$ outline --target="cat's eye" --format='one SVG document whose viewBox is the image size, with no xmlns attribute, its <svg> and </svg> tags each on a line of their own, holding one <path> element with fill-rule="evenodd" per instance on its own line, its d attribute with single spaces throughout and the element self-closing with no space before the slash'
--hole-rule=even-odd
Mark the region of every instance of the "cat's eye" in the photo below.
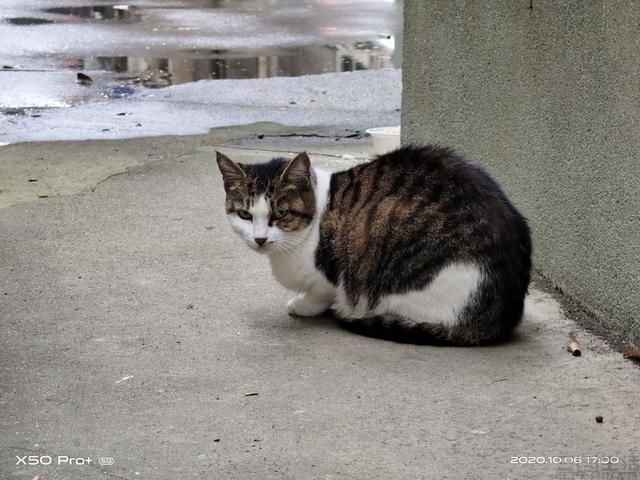
<svg viewBox="0 0 640 480">
<path fill-rule="evenodd" d="M 283 210 L 274 210 L 271 215 L 271 218 L 275 220 L 279 220 L 282 219 L 287 216 L 287 211 Z"/>
<path fill-rule="evenodd" d="M 237 213 L 240 218 L 246 220 L 251 220 L 252 218 L 252 214 L 245 210 L 238 210 Z"/>
</svg>

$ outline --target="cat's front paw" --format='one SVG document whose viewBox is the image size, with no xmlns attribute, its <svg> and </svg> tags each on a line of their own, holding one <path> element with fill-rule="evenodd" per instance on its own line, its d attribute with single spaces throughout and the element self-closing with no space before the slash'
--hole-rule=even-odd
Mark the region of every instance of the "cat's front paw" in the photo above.
<svg viewBox="0 0 640 480">
<path fill-rule="evenodd" d="M 288 301 L 287 305 L 288 313 L 292 315 L 308 317 L 316 316 L 327 310 L 329 306 L 326 303 L 315 301 L 305 294 L 299 294 Z"/>
</svg>

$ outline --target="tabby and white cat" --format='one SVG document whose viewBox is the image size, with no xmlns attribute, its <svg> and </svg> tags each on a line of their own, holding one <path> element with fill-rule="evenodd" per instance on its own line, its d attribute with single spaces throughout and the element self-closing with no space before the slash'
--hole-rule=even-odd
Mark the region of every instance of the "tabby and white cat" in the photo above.
<svg viewBox="0 0 640 480">
<path fill-rule="evenodd" d="M 290 314 L 313 317 L 331 308 L 351 330 L 372 336 L 413 343 L 464 345 L 487 344 L 505 339 L 520 321 L 530 277 L 531 240 L 527 222 L 510 203 L 495 182 L 481 169 L 467 163 L 448 149 L 428 146 L 423 148 L 408 147 L 399 149 L 345 171 L 331 173 L 312 166 L 306 153 L 299 154 L 291 161 L 281 158 L 250 165 L 236 163 L 217 152 L 217 161 L 224 180 L 227 216 L 232 227 L 252 250 L 268 255 L 275 278 L 286 288 L 298 294 L 287 304 Z"/>
</svg>

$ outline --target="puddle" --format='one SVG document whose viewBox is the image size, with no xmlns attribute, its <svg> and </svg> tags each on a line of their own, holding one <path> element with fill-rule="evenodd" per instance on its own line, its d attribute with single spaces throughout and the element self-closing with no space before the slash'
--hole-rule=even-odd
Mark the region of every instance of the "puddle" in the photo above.
<svg viewBox="0 0 640 480">
<path fill-rule="evenodd" d="M 126 97 L 144 88 L 155 89 L 202 80 L 270 78 L 400 67 L 400 45 L 402 0 L 396 0 L 222 0 L 137 0 L 130 4 L 83 4 L 77 1 L 48 0 L 44 9 L 40 0 L 4 0 L 23 16 L 4 19 L 8 42 L 0 46 L 0 106 L 67 106 L 83 102 Z M 95 78 L 97 73 L 106 75 L 91 90 L 69 93 L 74 85 L 70 79 L 51 81 L 57 74 L 84 72 Z M 36 99 L 16 78 L 28 78 L 29 85 L 37 84 L 39 95 Z M 34 73 L 28 77 L 10 76 L 9 72 Z M 25 101 L 15 100 L 18 93 Z"/>
<path fill-rule="evenodd" d="M 42 10 L 47 13 L 72 17 L 75 19 L 82 19 L 100 21 L 120 21 L 124 22 L 139 21 L 143 18 L 139 9 L 129 5 L 100 5 L 98 6 L 59 7 L 53 7 Z"/>
<path fill-rule="evenodd" d="M 362 39 L 295 47 L 278 47 L 267 49 L 178 49 L 151 44 L 152 52 L 142 52 L 138 55 L 106 56 L 62 57 L 57 67 L 75 70 L 102 70 L 120 74 L 119 79 L 126 83 L 156 88 L 206 79 L 242 79 L 309 75 L 336 72 L 399 67 L 398 55 L 394 55 L 395 36 L 390 32 L 378 34 L 375 38 Z M 113 5 L 55 6 L 44 9 L 45 14 L 55 15 L 56 22 L 90 21 L 143 22 L 143 27 L 154 32 L 197 31 L 199 35 L 215 34 L 219 27 L 212 25 L 203 28 L 200 23 L 215 11 L 217 15 L 229 15 L 231 20 L 250 11 L 266 24 L 275 24 L 285 37 L 288 29 L 306 31 L 315 30 L 328 37 L 338 32 L 347 36 L 352 33 L 345 26 L 364 21 L 377 22 L 384 25 L 380 20 L 391 13 L 397 14 L 401 7 L 386 8 L 394 0 L 379 0 L 368 5 L 352 0 L 336 2 L 313 0 L 303 4 L 292 0 L 187 0 L 180 3 L 152 2 Z M 184 12 L 191 21 L 178 25 L 166 21 Z M 280 25 L 284 18 L 291 26 Z M 334 27 L 342 23 L 346 24 L 340 28 Z M 224 37 L 230 32 L 221 32 Z"/>
<path fill-rule="evenodd" d="M 80 21 L 94 21 L 98 22 L 103 21 L 107 22 L 111 21 L 118 22 L 141 22 L 143 10 L 129 5 L 95 5 L 97 6 L 55 7 L 47 8 L 41 10 L 46 18 L 36 17 L 20 17 L 8 18 L 3 21 L 13 25 L 29 26 L 58 23 L 68 24 Z"/>
<path fill-rule="evenodd" d="M 55 23 L 51 20 L 41 18 L 27 17 L 15 17 L 13 18 L 7 18 L 3 21 L 12 25 L 25 26 L 30 26 L 48 24 Z"/>
<path fill-rule="evenodd" d="M 206 79 L 240 79 L 311 75 L 324 73 L 386 68 L 393 68 L 392 50 L 373 42 L 355 42 L 350 44 L 342 44 L 281 48 L 262 51 L 208 50 L 194 50 L 178 52 L 168 57 L 154 57 L 116 56 L 112 57 L 64 58 L 61 63 L 76 70 L 101 70 L 118 73 L 116 78 L 126 83 L 143 85 L 148 88 L 158 88 Z"/>
<path fill-rule="evenodd" d="M 31 110 L 26 108 L 0 108 L 0 114 L 16 116 L 24 115 L 28 115 L 29 114 Z"/>
</svg>

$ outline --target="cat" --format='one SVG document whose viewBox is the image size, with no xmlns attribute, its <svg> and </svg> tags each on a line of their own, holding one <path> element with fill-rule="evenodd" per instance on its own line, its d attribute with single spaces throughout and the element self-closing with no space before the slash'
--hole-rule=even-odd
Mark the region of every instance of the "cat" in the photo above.
<svg viewBox="0 0 640 480">
<path fill-rule="evenodd" d="M 331 309 L 347 328 L 365 335 L 407 343 L 468 346 L 494 343 L 507 339 L 521 319 L 531 271 L 531 239 L 527 221 L 508 200 L 494 180 L 482 169 L 467 162 L 450 149 L 436 146 L 400 148 L 347 170 L 333 173 L 312 166 L 307 153 L 300 153 L 292 161 L 277 157 L 266 163 L 239 164 L 217 151 L 217 162 L 223 178 L 226 195 L 225 209 L 231 226 L 251 249 L 268 256 L 275 279 L 297 295 L 288 302 L 288 313 L 299 316 L 315 316 Z"/>
</svg>

